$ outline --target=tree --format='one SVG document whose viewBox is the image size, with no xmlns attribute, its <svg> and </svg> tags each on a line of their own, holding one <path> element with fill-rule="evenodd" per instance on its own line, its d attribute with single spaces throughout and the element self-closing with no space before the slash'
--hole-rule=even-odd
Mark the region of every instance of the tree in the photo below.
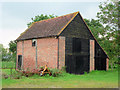
<svg viewBox="0 0 120 90">
<path fill-rule="evenodd" d="M 35 22 L 43 20 L 53 18 L 58 16 L 52 15 L 54 14 L 50 15 L 46 15 L 40 14 L 42 15 L 38 15 L 33 18 L 31 18 L 32 22 L 30 22 L 26 25 L 29 27 L 33 22 Z"/>
<path fill-rule="evenodd" d="M 93 20 L 84 19 L 91 31 L 96 39 L 99 41 L 99 39 L 102 39 L 98 37 L 100 37 L 101 34 L 103 36 L 105 34 L 104 27 L 99 21 L 100 20 L 96 20 L 92 19 Z"/>
<path fill-rule="evenodd" d="M 11 55 L 7 50 L 8 49 L 3 47 L 2 50 L 2 61 L 10 61 Z"/>
<path fill-rule="evenodd" d="M 107 2 L 100 3 L 99 7 L 100 11 L 100 12 L 97 13 L 97 18 L 98 16 L 99 20 L 102 24 L 106 24 L 105 29 L 110 32 L 112 32 L 118 30 L 118 5 L 119 3 L 112 0 L 108 0 Z"/>
<path fill-rule="evenodd" d="M 101 43 L 104 47 L 105 50 L 108 54 L 111 60 L 110 60 L 112 63 L 116 61 L 116 59 L 117 61 L 120 54 L 120 31 L 118 29 L 118 14 L 119 16 L 118 12 L 120 8 L 119 5 L 120 7 L 120 2 L 117 0 L 115 3 L 115 0 L 109 0 L 106 2 L 100 3 L 99 8 L 100 10 L 101 11 L 97 13 L 98 20 L 99 20 L 104 27 L 105 34 L 103 36 L 104 38 L 101 42 Z"/>
<path fill-rule="evenodd" d="M 16 53 L 17 41 L 13 40 L 15 41 L 10 41 L 9 46 L 9 51 L 6 47 L 5 49 L 4 47 L 0 45 L 0 50 L 2 47 L 2 61 L 16 61 Z"/>
<path fill-rule="evenodd" d="M 0 61 L 2 61 L 2 52 L 3 44 L 0 44 Z"/>
<path fill-rule="evenodd" d="M 106 32 L 105 37 L 106 35 L 106 39 L 110 40 L 111 39 L 117 39 L 118 40 L 119 33 L 118 28 L 118 15 L 120 14 L 118 14 L 120 2 L 117 1 L 119 0 L 116 0 L 116 3 L 115 0 L 109 0 L 106 2 L 100 3 L 99 8 L 100 8 L 100 12 L 97 13 L 97 16 L 99 20 L 105 27 L 104 29 Z"/>
<path fill-rule="evenodd" d="M 13 53 L 16 53 L 17 43 L 17 41 L 13 40 L 15 41 L 10 41 L 9 46 L 9 51 Z"/>
</svg>

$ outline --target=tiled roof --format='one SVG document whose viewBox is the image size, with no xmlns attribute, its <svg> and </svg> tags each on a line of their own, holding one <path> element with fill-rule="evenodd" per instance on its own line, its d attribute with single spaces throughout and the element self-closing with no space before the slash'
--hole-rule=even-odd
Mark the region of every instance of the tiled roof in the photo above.
<svg viewBox="0 0 120 90">
<path fill-rule="evenodd" d="M 60 34 L 64 29 L 74 18 L 79 12 L 75 12 L 75 13 L 68 14 L 63 16 L 60 16 L 55 18 L 39 21 L 34 23 L 17 38 L 17 40 L 22 40 L 34 38 L 45 37 L 52 36 L 56 36 Z"/>
</svg>

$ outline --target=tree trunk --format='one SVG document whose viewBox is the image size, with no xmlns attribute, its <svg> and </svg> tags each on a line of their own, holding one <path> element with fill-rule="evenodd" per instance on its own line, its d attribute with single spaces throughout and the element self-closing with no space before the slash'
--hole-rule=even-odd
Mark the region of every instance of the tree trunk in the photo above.
<svg viewBox="0 0 120 90">
<path fill-rule="evenodd" d="M 113 72 L 113 65 L 111 61 L 111 69 Z"/>
<path fill-rule="evenodd" d="M 115 62 L 114 64 L 114 70 L 115 68 Z"/>
</svg>

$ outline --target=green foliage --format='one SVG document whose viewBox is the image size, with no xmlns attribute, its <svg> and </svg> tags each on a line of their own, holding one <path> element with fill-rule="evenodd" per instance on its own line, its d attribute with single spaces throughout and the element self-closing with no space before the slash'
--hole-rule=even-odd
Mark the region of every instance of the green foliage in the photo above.
<svg viewBox="0 0 120 90">
<path fill-rule="evenodd" d="M 61 70 L 57 69 L 51 69 L 50 72 L 51 72 L 53 77 L 57 77 L 61 75 L 62 71 L 61 73 Z"/>
<path fill-rule="evenodd" d="M 2 68 L 7 68 L 5 69 L 9 68 L 7 69 L 14 68 L 15 68 L 15 62 L 13 61 L 4 61 L 0 62 L 2 64 Z"/>
<path fill-rule="evenodd" d="M 22 73 L 21 72 L 13 71 L 12 73 L 11 71 L 10 78 L 13 79 L 21 79 L 22 77 Z"/>
<path fill-rule="evenodd" d="M 15 39 L 14 41 L 10 41 L 9 46 L 9 51 L 13 53 L 16 53 L 17 43 L 17 41 Z"/>
<path fill-rule="evenodd" d="M 2 75 L 2 79 L 8 79 L 9 76 L 5 73 L 3 71 Z"/>
<path fill-rule="evenodd" d="M 119 11 L 118 7 L 118 3 L 120 6 L 120 2 L 114 2 L 113 0 L 109 0 L 106 2 L 100 3 L 99 8 L 100 8 L 100 12 L 97 13 L 98 20 L 93 20 L 95 19 L 89 20 L 85 19 L 85 21 L 91 30 L 91 32 L 92 32 L 94 36 L 97 40 L 101 46 L 105 51 L 109 57 L 110 58 L 110 62 L 115 63 L 113 62 L 118 62 L 118 58 L 120 54 L 120 31 L 118 31 L 118 9 Z"/>
<path fill-rule="evenodd" d="M 66 68 L 68 67 L 65 66 L 61 68 L 61 71 L 66 72 Z"/>
<path fill-rule="evenodd" d="M 16 59 L 16 53 L 11 53 L 6 51 L 8 50 L 4 48 L 2 48 L 2 61 L 10 61 L 8 62 L 14 61 L 15 63 Z"/>
<path fill-rule="evenodd" d="M 3 46 L 4 45 L 0 44 L 0 62 L 2 59 L 2 50 Z"/>
<path fill-rule="evenodd" d="M 32 25 L 31 24 L 34 22 L 37 22 L 43 20 L 50 19 L 51 18 L 58 17 L 52 14 L 53 15 L 46 15 L 40 14 L 42 15 L 38 15 L 33 18 L 31 18 L 32 22 L 29 22 L 27 25 L 28 27 Z"/>
<path fill-rule="evenodd" d="M 100 3 L 99 7 L 100 11 L 100 12 L 97 13 L 98 20 L 104 25 L 104 29 L 105 33 L 102 38 L 100 42 L 101 46 L 103 46 L 105 50 L 109 56 L 111 60 L 111 62 L 115 62 L 119 56 L 120 54 L 120 31 L 118 31 L 118 13 L 120 2 L 116 1 L 116 2 L 112 0 L 108 0 L 107 2 Z"/>
<path fill-rule="evenodd" d="M 9 46 L 9 51 L 7 48 L 1 47 L 2 49 L 2 61 L 14 61 L 15 63 L 16 59 L 16 52 L 17 42 L 15 41 L 10 41 Z"/>
<path fill-rule="evenodd" d="M 97 17 L 98 17 L 101 23 L 106 24 L 105 30 L 106 28 L 106 30 L 112 32 L 110 31 L 114 31 L 118 30 L 118 3 L 119 5 L 118 1 L 109 0 L 106 2 L 100 3 L 99 7 L 100 11 L 100 12 L 97 13 Z"/>
<path fill-rule="evenodd" d="M 10 61 L 12 54 L 11 56 L 11 52 L 10 54 L 7 50 L 8 49 L 2 48 L 2 61 Z"/>
<path fill-rule="evenodd" d="M 98 40 L 100 39 L 99 36 L 100 35 L 104 35 L 105 34 L 104 27 L 99 21 L 100 20 L 96 20 L 92 19 L 93 20 L 84 19 L 91 31 L 95 38 Z"/>
</svg>

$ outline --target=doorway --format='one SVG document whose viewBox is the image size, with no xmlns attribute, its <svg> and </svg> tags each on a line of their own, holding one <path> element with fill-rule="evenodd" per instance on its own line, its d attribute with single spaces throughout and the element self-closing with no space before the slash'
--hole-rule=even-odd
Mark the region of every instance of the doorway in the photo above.
<svg viewBox="0 0 120 90">
<path fill-rule="evenodd" d="M 22 62 L 22 55 L 18 55 L 18 69 L 21 70 Z"/>
<path fill-rule="evenodd" d="M 84 74 L 84 72 L 89 72 L 89 54 L 90 54 L 89 50 L 89 46 L 90 44 L 89 39 L 79 38 L 75 38 L 76 37 L 72 38 L 67 38 L 66 41 L 65 48 L 66 46 L 65 59 L 66 71 L 69 73 L 80 74 Z"/>
</svg>

